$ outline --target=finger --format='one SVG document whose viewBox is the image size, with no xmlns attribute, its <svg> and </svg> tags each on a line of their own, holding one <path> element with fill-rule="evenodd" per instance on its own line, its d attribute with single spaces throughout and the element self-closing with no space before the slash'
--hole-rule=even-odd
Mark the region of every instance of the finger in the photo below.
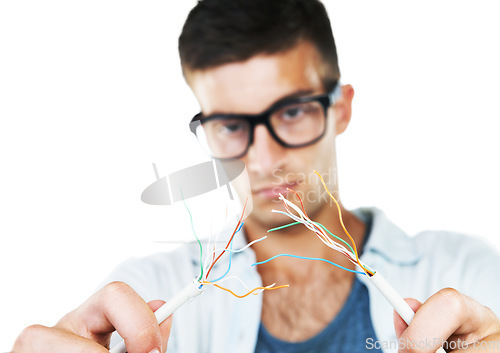
<svg viewBox="0 0 500 353">
<path fill-rule="evenodd" d="M 406 323 L 399 315 L 395 310 L 394 312 L 394 325 L 396 334 L 398 338 L 402 335 L 403 331 L 409 326 Z M 415 312 L 419 309 L 422 304 L 422 303 L 415 299 L 409 298 L 405 298 L 407 299 L 404 299 L 409 305 L 414 312 Z"/>
<path fill-rule="evenodd" d="M 78 353 L 82 352 L 109 353 L 107 349 L 98 343 L 91 340 L 73 334 L 67 331 L 60 329 L 47 327 L 40 325 L 32 325 L 23 330 L 16 340 L 11 353 L 23 353 L 27 352 L 48 353 Z"/>
<path fill-rule="evenodd" d="M 96 341 L 108 347 L 110 334 L 116 329 L 124 339 L 128 353 L 147 353 L 157 349 L 161 351 L 162 338 L 159 326 L 153 312 L 141 297 L 129 286 L 122 282 L 112 282 L 104 287 L 74 311 L 63 317 L 56 327 L 68 330 L 76 334 Z"/>
<path fill-rule="evenodd" d="M 167 346 L 168 339 L 170 335 L 170 332 L 172 324 L 172 315 L 160 324 L 160 329 L 162 340 L 162 352 L 165 353 Z M 158 310 L 164 303 L 165 305 L 165 301 L 159 300 L 153 300 L 155 301 L 150 301 L 148 304 L 150 308 L 154 311 Z"/>
<path fill-rule="evenodd" d="M 459 339 L 466 342 L 473 342 L 481 339 L 495 332 L 498 328 L 498 320 L 493 312 L 489 309 L 479 304 L 471 298 L 466 296 L 451 288 L 447 288 L 438 292 L 432 296 L 418 309 L 413 320 L 406 330 L 402 333 L 401 338 L 404 342 L 412 343 L 412 347 L 405 346 L 402 352 L 409 350 L 413 352 L 434 352 L 439 348 L 453 335 L 452 340 Z"/>
</svg>

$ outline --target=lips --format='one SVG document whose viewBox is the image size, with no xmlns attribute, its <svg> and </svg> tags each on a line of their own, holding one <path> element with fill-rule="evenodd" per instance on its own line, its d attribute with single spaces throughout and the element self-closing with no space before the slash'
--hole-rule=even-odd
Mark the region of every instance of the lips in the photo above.
<svg viewBox="0 0 500 353">
<path fill-rule="evenodd" d="M 269 199 L 277 198 L 280 193 L 284 195 L 284 196 L 290 192 L 288 189 L 295 189 L 298 185 L 297 181 L 292 183 L 283 184 L 277 185 L 271 185 L 273 186 L 259 188 L 253 191 L 254 195 L 263 197 Z"/>
</svg>

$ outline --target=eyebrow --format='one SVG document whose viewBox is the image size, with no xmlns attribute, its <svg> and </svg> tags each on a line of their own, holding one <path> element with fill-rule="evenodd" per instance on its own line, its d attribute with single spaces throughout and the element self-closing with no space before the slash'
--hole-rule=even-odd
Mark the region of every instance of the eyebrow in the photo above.
<svg viewBox="0 0 500 353">
<path fill-rule="evenodd" d="M 294 99 L 306 96 L 311 94 L 315 91 L 311 89 L 303 90 L 305 89 L 301 89 L 283 96 L 267 107 L 266 110 L 272 108 L 272 107 L 288 101 Z"/>
<path fill-rule="evenodd" d="M 310 94 L 314 93 L 314 89 L 300 89 L 296 91 L 295 92 L 289 93 L 279 98 L 275 101 L 266 107 L 263 111 L 265 111 L 271 109 L 271 108 L 280 104 L 285 103 L 294 99 L 310 95 Z M 219 113 L 216 112 L 205 116 L 220 115 L 218 114 L 225 115 L 228 113 Z"/>
</svg>

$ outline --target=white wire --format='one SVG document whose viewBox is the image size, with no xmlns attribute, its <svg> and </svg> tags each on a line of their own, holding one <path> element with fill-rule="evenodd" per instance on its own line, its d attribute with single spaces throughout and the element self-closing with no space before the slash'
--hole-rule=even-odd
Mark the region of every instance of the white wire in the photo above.
<svg viewBox="0 0 500 353">
<path fill-rule="evenodd" d="M 267 236 L 264 236 L 249 243 L 245 246 L 237 250 L 227 249 L 223 248 L 219 249 L 216 249 L 209 253 L 208 256 L 209 256 L 218 252 L 224 252 L 226 251 L 232 253 L 237 253 L 241 252 L 245 250 L 254 244 L 263 240 L 267 238 Z"/>
<path fill-rule="evenodd" d="M 292 214 L 291 214 L 276 210 L 272 210 L 272 212 L 283 214 L 300 223 L 304 224 L 309 230 L 313 231 L 324 244 L 329 247 L 344 254 L 348 255 L 351 259 L 355 259 L 354 255 L 350 252 L 342 245 L 336 241 L 327 236 L 324 231 L 320 232 L 329 240 L 328 242 L 323 238 L 317 234 L 318 228 L 312 226 L 313 222 L 308 222 L 301 219 Z"/>
<path fill-rule="evenodd" d="M 210 222 L 210 229 L 209 236 L 207 240 L 207 251 L 210 250 L 211 240 L 213 237 L 213 225 L 214 221 Z M 215 212 L 218 206 L 219 197 L 218 193 L 215 193 L 215 198 L 214 205 L 212 211 L 212 215 L 211 219 L 213 220 L 215 217 Z M 217 235 L 220 231 L 220 228 L 218 232 Z"/>
<path fill-rule="evenodd" d="M 318 230 L 325 238 L 319 237 L 328 247 L 328 244 L 334 245 L 337 248 L 342 252 L 350 253 L 348 249 L 344 245 L 339 243 L 328 236 L 322 228 L 317 227 L 313 221 L 306 215 L 294 204 L 290 201 L 285 198 L 280 193 L 280 198 L 286 205 L 290 206 L 300 215 L 301 219 L 296 218 L 298 222 L 299 222 L 307 226 L 310 230 L 314 231 L 318 235 Z M 292 214 L 289 211 L 288 214 Z M 324 240 L 327 239 L 327 241 Z"/>
<path fill-rule="evenodd" d="M 218 284 L 226 281 L 230 279 L 235 279 L 248 291 L 250 291 L 250 289 L 245 283 L 242 279 L 235 275 L 230 275 L 232 276 L 225 277 L 220 280 L 216 282 L 212 282 L 212 283 L 216 283 Z"/>
<path fill-rule="evenodd" d="M 247 245 L 247 246 L 241 249 L 237 250 L 225 249 L 226 248 L 212 250 L 205 258 L 204 265 L 204 277 L 203 275 L 204 280 L 208 280 L 206 275 L 208 271 L 209 268 L 211 267 L 215 257 L 214 255 L 218 252 L 222 253 L 226 251 L 231 252 L 233 253 L 242 251 L 248 247 L 250 245 Z M 215 247 L 215 242 L 214 245 Z"/>
<path fill-rule="evenodd" d="M 312 220 L 306 215 L 294 204 L 290 201 L 285 198 L 281 193 L 280 195 L 280 199 L 287 205 L 293 208 L 299 215 L 301 219 L 299 219 L 294 215 L 290 213 L 292 212 L 288 212 L 288 214 L 295 216 L 297 221 L 307 226 L 308 228 L 316 233 L 318 229 L 317 226 L 314 226 Z M 333 241 L 324 231 L 324 230 L 320 228 L 319 231 L 324 235 L 326 239 L 329 239 L 329 241 Z"/>
<path fill-rule="evenodd" d="M 313 226 L 314 222 L 307 217 L 296 205 L 287 199 L 280 193 L 278 198 L 283 201 L 285 205 L 289 206 L 295 210 L 299 214 L 300 218 L 293 214 L 287 209 L 287 212 L 276 210 L 272 210 L 272 212 L 279 213 L 287 216 L 295 221 L 305 225 L 309 229 L 314 232 L 323 243 L 330 248 L 339 252 L 347 256 L 350 261 L 355 265 L 359 265 L 355 254 L 350 251 L 342 244 L 334 240 L 325 233 L 321 227 Z M 361 260 L 360 262 L 363 267 L 367 268 L 373 272 L 370 267 L 365 265 Z M 318 230 L 322 234 L 325 238 L 322 237 L 318 234 Z M 325 241 L 326 238 L 329 241 Z"/>
<path fill-rule="evenodd" d="M 208 270 L 212 265 L 213 260 L 214 262 L 214 257 L 212 256 L 207 256 L 206 258 L 205 256 L 204 267 L 204 273 L 203 280 L 207 280 L 207 274 Z M 222 227 L 222 229 L 219 229 L 215 238 L 214 243 L 214 249 L 218 241 L 220 236 L 222 232 L 226 228 Z M 228 208 L 229 200 L 226 200 L 226 212 L 224 216 L 224 225 L 227 220 L 227 212 Z M 211 247 L 207 247 L 207 251 L 209 251 Z M 213 251 L 209 253 L 211 254 L 215 253 Z M 210 260 L 210 262 L 207 261 Z"/>
</svg>

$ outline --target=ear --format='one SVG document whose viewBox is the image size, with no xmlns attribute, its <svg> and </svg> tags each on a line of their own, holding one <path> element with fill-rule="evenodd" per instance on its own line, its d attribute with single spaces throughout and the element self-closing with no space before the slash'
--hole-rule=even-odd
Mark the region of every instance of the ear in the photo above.
<svg viewBox="0 0 500 353">
<path fill-rule="evenodd" d="M 342 91 L 342 95 L 336 103 L 330 108 L 332 109 L 333 107 L 335 114 L 336 135 L 339 135 L 345 131 L 350 121 L 352 112 L 352 102 L 354 94 L 354 88 L 348 84 L 341 87 Z"/>
</svg>

